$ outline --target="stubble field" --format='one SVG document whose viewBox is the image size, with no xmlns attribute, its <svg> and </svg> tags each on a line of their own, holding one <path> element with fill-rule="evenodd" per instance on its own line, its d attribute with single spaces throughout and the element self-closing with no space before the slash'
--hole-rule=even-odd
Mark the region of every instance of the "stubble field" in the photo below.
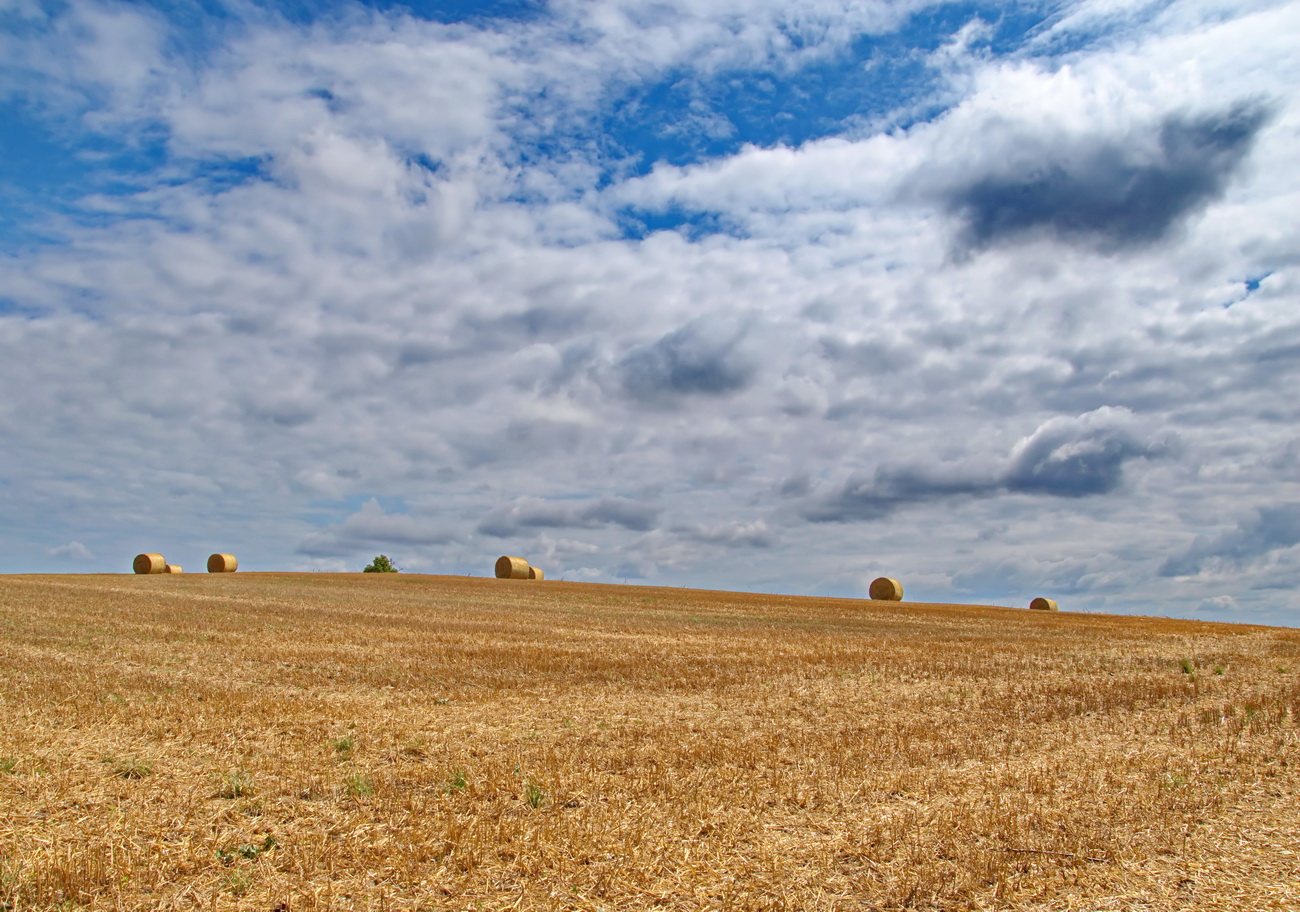
<svg viewBox="0 0 1300 912">
<path fill-rule="evenodd" d="M 419 576 L 236 573 L 224 576 L 0 576 L 0 909 L 410 910 L 419 909 L 759 909 L 1256 910 L 1300 907 L 1300 630 L 980 607 L 818 599 L 650 588 Z"/>
</svg>

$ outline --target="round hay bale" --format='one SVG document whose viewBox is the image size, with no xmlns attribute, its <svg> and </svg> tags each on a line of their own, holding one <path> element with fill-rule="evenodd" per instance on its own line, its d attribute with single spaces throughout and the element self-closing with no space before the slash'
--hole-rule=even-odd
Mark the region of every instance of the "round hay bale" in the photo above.
<svg viewBox="0 0 1300 912">
<path fill-rule="evenodd" d="M 495 574 L 498 579 L 529 579 L 529 564 L 525 559 L 511 556 L 501 556 L 495 563 Z"/>
<path fill-rule="evenodd" d="M 165 564 L 165 572 L 169 574 L 183 574 L 183 568 L 179 565 Z"/>
<path fill-rule="evenodd" d="M 1029 606 L 1031 610 L 1058 611 L 1059 609 L 1055 600 L 1043 597 L 1036 597 L 1031 601 Z"/>
<path fill-rule="evenodd" d="M 869 595 L 872 600 L 902 601 L 903 596 L 903 587 L 898 580 L 886 577 L 881 577 L 876 579 L 870 584 Z"/>
<path fill-rule="evenodd" d="M 158 574 L 166 572 L 166 562 L 163 555 L 155 553 L 142 553 L 135 557 L 133 563 L 133 571 L 137 574 Z"/>
<path fill-rule="evenodd" d="M 227 573 L 236 571 L 238 564 L 237 558 L 233 554 L 215 553 L 210 555 L 207 561 L 207 571 L 210 573 Z"/>
<path fill-rule="evenodd" d="M 545 578 L 544 572 L 538 568 L 530 565 L 528 578 L 535 580 L 544 580 Z"/>
</svg>

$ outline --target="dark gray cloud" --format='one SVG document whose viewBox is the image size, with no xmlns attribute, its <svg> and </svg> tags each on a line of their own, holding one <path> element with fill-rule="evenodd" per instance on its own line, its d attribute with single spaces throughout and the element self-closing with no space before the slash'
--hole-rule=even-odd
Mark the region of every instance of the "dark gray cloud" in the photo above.
<svg viewBox="0 0 1300 912">
<path fill-rule="evenodd" d="M 1197 115 L 1171 115 L 1152 128 L 1152 134 L 1096 143 L 1086 147 L 1045 150 L 1040 160 L 1023 166 L 1019 172 L 983 175 L 953 189 L 944 201 L 947 208 L 964 222 L 959 244 L 967 250 L 978 250 L 1008 239 L 1045 232 L 1070 242 L 1083 242 L 1108 250 L 1150 244 L 1167 236 L 1187 216 L 1222 196 L 1227 184 L 1249 152 L 1259 131 L 1271 119 L 1272 108 L 1258 101 L 1242 101 L 1225 110 Z"/>
<path fill-rule="evenodd" d="M 1290 548 L 1300 543 L 1300 503 L 1288 503 L 1270 507 L 1259 508 L 1254 515 L 1238 523 L 1236 528 L 1217 536 L 1199 536 L 1183 554 L 1168 558 L 1159 569 L 1162 577 L 1189 576 L 1198 573 L 1206 563 L 1220 561 L 1236 567 L 1274 551 Z"/>
<path fill-rule="evenodd" d="M 1130 427 L 1132 418 L 1128 410 L 1105 407 L 1080 416 L 1052 418 L 1015 446 L 1003 471 L 939 472 L 931 469 L 883 467 L 870 476 L 856 475 L 827 494 L 817 498 L 803 511 L 806 518 L 815 522 L 853 522 L 882 518 L 907 505 L 959 497 L 981 497 L 1006 492 L 1073 498 L 1107 494 L 1122 484 L 1124 465 L 1135 458 L 1155 458 L 1167 452 L 1168 444 L 1141 440 Z"/>
<path fill-rule="evenodd" d="M 281 428 L 295 428 L 311 421 L 318 415 L 319 405 L 305 396 L 267 392 L 262 398 L 249 397 L 244 404 L 244 412 L 250 419 L 269 423 Z"/>
<path fill-rule="evenodd" d="M 634 349 L 619 362 L 618 370 L 623 390 L 638 401 L 649 403 L 666 403 L 679 396 L 692 394 L 719 395 L 737 391 L 747 386 L 755 372 L 755 365 L 742 346 L 746 333 L 745 329 L 708 321 L 695 321 L 668 334 L 651 344 Z"/>
<path fill-rule="evenodd" d="M 997 478 L 942 478 L 917 469 L 880 468 L 871 476 L 855 475 L 828 495 L 815 500 L 804 512 L 806 518 L 815 522 L 849 522 L 879 519 L 889 515 L 905 505 L 962 496 L 979 496 L 993 493 L 1001 486 Z"/>
<path fill-rule="evenodd" d="M 812 481 L 807 473 L 797 473 L 786 477 L 777 485 L 776 490 L 777 495 L 783 498 L 793 498 L 806 496 L 812 488 Z"/>
<path fill-rule="evenodd" d="M 1010 491 L 1065 497 L 1083 497 L 1108 493 L 1116 489 L 1122 481 L 1124 463 L 1134 458 L 1158 456 L 1165 448 L 1165 444 L 1140 441 L 1120 416 L 1128 413 L 1104 408 L 1078 419 L 1062 418 L 1051 419 L 1013 450 L 1011 466 L 999 482 Z"/>
<path fill-rule="evenodd" d="M 865 342 L 850 342 L 834 335 L 827 334 L 819 340 L 822 355 L 830 361 L 845 365 L 857 373 L 874 374 L 885 374 L 897 372 L 915 363 L 917 356 L 916 351 L 895 342 L 876 340 Z"/>
<path fill-rule="evenodd" d="M 617 526 L 634 531 L 649 531 L 660 513 L 660 508 L 624 498 L 607 497 L 591 501 L 574 503 L 525 498 L 493 509 L 479 524 L 478 529 L 481 533 L 502 538 L 523 534 L 542 528 L 581 528 L 590 529 Z"/>
<path fill-rule="evenodd" d="M 397 368 L 407 368 L 436 363 L 454 358 L 465 353 L 463 349 L 449 343 L 424 340 L 426 341 L 404 341 L 398 347 L 396 359 Z"/>
</svg>

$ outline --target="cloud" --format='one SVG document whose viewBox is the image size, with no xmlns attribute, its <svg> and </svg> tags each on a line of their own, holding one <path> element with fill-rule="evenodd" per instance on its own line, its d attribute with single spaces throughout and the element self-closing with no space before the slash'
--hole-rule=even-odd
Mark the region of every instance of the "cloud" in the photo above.
<svg viewBox="0 0 1300 912">
<path fill-rule="evenodd" d="M 1199 602 L 1194 610 L 1199 613 L 1205 613 L 1222 616 L 1226 615 L 1230 616 L 1239 609 L 1238 602 L 1232 595 L 1221 595 L 1203 599 Z"/>
<path fill-rule="evenodd" d="M 1204 595 L 1190 583 L 1151 572 L 1221 518 L 1297 501 L 1291 385 L 1300 334 L 1298 107 L 1241 100 L 1298 97 L 1297 5 L 1157 5 L 1137 17 L 1103 2 L 1023 7 L 983 24 L 964 7 L 876 0 L 557 1 L 521 15 L 433 23 L 390 4 L 330 12 L 302 3 L 292 20 L 249 3 L 221 12 L 91 1 L 24 9 L 0 33 L 0 255 L 0 550 L 13 569 L 67 567 L 46 546 L 76 538 L 103 555 L 125 536 L 197 535 L 272 567 L 357 568 L 381 550 L 407 565 L 489 573 L 485 543 L 519 535 L 554 577 L 613 579 L 623 566 L 670 584 L 858 595 L 873 575 L 862 554 L 904 577 L 910 594 L 998 600 L 1017 590 L 1070 592 L 1072 605 L 1178 614 Z M 1242 620 L 1297 604 L 1295 593 L 1235 591 Z M 315 529 L 301 525 L 321 501 L 360 504 Z M 950 244 L 965 227 L 979 256 L 952 257 Z M 1076 14 L 1107 9 L 1104 35 Z"/>
<path fill-rule="evenodd" d="M 887 339 L 873 339 L 869 341 L 851 340 L 831 335 L 825 335 L 819 341 L 821 352 L 826 358 L 860 374 L 887 374 L 897 372 L 907 367 L 915 357 L 915 350 L 906 345 Z"/>
<path fill-rule="evenodd" d="M 831 492 L 816 498 L 804 511 L 804 516 L 812 522 L 850 522 L 882 519 L 904 506 L 930 501 L 992 494 L 1002 486 L 996 478 L 941 478 L 918 469 L 880 468 L 871 476 L 855 475 Z"/>
<path fill-rule="evenodd" d="M 446 543 L 453 540 L 454 534 L 448 530 L 422 522 L 407 514 L 395 514 L 386 512 L 376 499 L 372 498 L 361 505 L 360 509 L 340 523 L 309 534 L 298 544 L 297 553 L 311 557 L 345 557 L 376 548 L 391 548 L 395 546 L 422 547 Z"/>
<path fill-rule="evenodd" d="M 558 528 L 576 528 L 595 529 L 615 526 L 634 531 L 646 531 L 652 528 L 662 508 L 627 499 L 615 497 L 603 497 L 590 502 L 574 503 L 550 501 L 535 498 L 522 498 L 494 509 L 479 523 L 478 530 L 484 534 L 502 538 L 531 533 L 537 529 Z"/>
<path fill-rule="evenodd" d="M 710 545 L 718 545 L 729 548 L 770 548 L 776 543 L 777 537 L 774 530 L 763 520 L 737 521 L 710 524 L 700 524 L 676 527 L 672 530 L 674 534 L 684 539 Z"/>
<path fill-rule="evenodd" d="M 1135 458 L 1152 458 L 1166 452 L 1166 445 L 1160 442 L 1144 441 L 1138 437 L 1132 412 L 1122 408 L 1104 407 L 1074 418 L 1060 417 L 1050 419 L 1031 435 L 1018 443 L 1011 454 L 1011 466 L 1000 481 L 1009 491 L 1074 498 L 1106 494 L 1115 490 L 1121 482 L 1125 463 Z"/>
<path fill-rule="evenodd" d="M 622 358 L 618 365 L 623 390 L 634 399 L 644 403 L 668 404 L 681 395 L 700 395 L 717 396 L 742 390 L 753 377 L 756 366 L 742 346 L 747 330 L 724 321 L 698 320 L 665 335 L 655 342 L 635 349 Z"/>
<path fill-rule="evenodd" d="M 1160 575 L 1166 577 L 1192 576 L 1199 573 L 1208 566 L 1242 567 L 1268 555 L 1300 544 L 1300 503 L 1286 503 L 1278 505 L 1258 508 L 1253 515 L 1238 522 L 1235 528 L 1215 536 L 1199 536 L 1182 554 L 1169 557 L 1160 567 Z"/>
<path fill-rule="evenodd" d="M 1021 152 L 997 172 L 972 176 L 969 182 L 950 188 L 943 203 L 963 223 L 959 243 L 968 250 L 980 250 L 1002 242 L 1047 234 L 1069 243 L 1083 243 L 1111 252 L 1147 245 L 1168 237 L 1182 220 L 1220 197 L 1274 112 L 1270 106 L 1258 101 L 1240 101 L 1224 110 L 1193 115 L 1171 114 L 1135 135 L 1112 138 L 1081 137 L 1071 145 L 1048 146 Z"/>
<path fill-rule="evenodd" d="M 0 7 L 0 17 L 16 16 L 5 25 L 20 25 L 12 33 L 0 31 L 0 60 L 0 102 L 10 93 L 26 99 L 59 116 L 82 116 L 84 125 L 110 131 L 127 121 L 149 118 L 158 100 L 158 75 L 168 68 L 166 45 L 167 23 L 152 11 L 125 4 L 92 2 L 72 4 L 52 16 L 37 5 L 16 5 L 11 11 Z"/>
<path fill-rule="evenodd" d="M 1125 463 L 1137 458 L 1156 458 L 1168 452 L 1167 443 L 1143 440 L 1134 429 L 1133 415 L 1125 408 L 1104 407 L 1076 417 L 1060 416 L 1050 419 L 1014 446 L 1003 469 L 995 472 L 975 470 L 880 467 L 871 476 L 855 475 L 829 493 L 814 498 L 802 514 L 812 522 L 845 522 L 878 520 L 907 505 L 960 498 L 985 497 L 1000 493 L 1019 493 L 1066 498 L 1078 498 L 1109 494 L 1121 485 Z"/>
<path fill-rule="evenodd" d="M 46 553 L 53 557 L 69 560 L 86 562 L 95 560 L 94 556 L 88 548 L 80 542 L 73 540 L 59 546 L 48 549 Z"/>
</svg>

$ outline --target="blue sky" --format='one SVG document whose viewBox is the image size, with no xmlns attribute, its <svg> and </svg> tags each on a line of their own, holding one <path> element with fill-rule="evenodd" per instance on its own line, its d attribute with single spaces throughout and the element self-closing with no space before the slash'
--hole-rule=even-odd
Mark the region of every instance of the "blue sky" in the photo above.
<svg viewBox="0 0 1300 912">
<path fill-rule="evenodd" d="M 1291 393 L 1300 371 L 1296 60 L 1300 10 L 1286 3 L 972 3 L 576 0 L 548 3 L 0 2 L 0 571 L 122 571 L 144 549 L 198 567 L 212 550 L 236 552 L 244 569 L 356 570 L 381 551 L 410 571 L 487 575 L 499 553 L 524 554 L 555 578 L 859 596 L 877 574 L 903 579 L 909 599 L 1022 604 L 1046 594 L 1067 608 L 1295 625 L 1300 617 L 1300 418 Z"/>
</svg>

